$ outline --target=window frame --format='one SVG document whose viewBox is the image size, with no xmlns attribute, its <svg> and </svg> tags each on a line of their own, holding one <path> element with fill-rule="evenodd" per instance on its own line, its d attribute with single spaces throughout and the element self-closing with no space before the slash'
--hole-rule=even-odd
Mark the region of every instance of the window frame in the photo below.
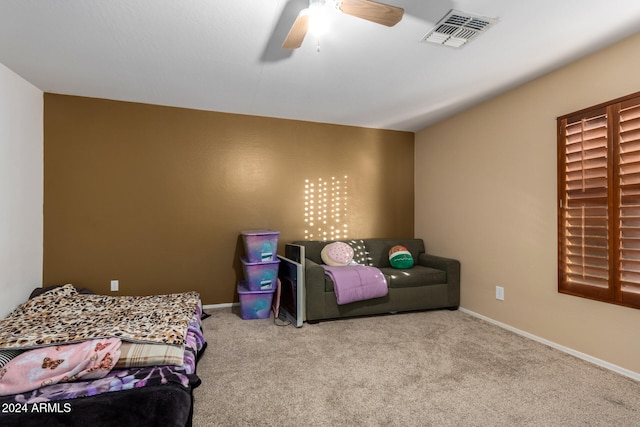
<svg viewBox="0 0 640 427">
<path fill-rule="evenodd" d="M 621 212 L 623 204 L 621 197 L 621 175 L 622 166 L 620 147 L 623 142 L 621 138 L 620 117 L 621 108 L 640 106 L 640 91 L 632 94 L 561 116 L 557 117 L 557 141 L 558 251 L 558 292 L 624 306 L 640 309 L 640 282 L 631 284 L 627 290 L 621 278 L 622 262 L 630 260 L 622 256 L 623 244 L 631 239 L 621 237 L 625 227 L 621 222 Z M 599 207 L 602 211 L 606 205 L 606 232 L 596 238 L 606 238 L 607 257 L 606 262 L 607 278 L 605 287 L 600 284 L 574 281 L 569 278 L 572 268 L 577 267 L 586 270 L 591 266 L 586 262 L 581 264 L 568 261 L 569 257 L 578 258 L 571 252 L 574 245 L 569 244 L 569 237 L 581 239 L 582 258 L 589 257 L 585 252 L 593 249 L 585 241 L 590 237 L 584 231 L 578 236 L 567 228 L 577 229 L 573 224 L 579 222 L 583 230 L 589 227 L 585 223 L 596 220 L 585 217 L 570 216 L 567 212 L 568 200 L 572 202 L 580 197 L 570 196 L 572 190 L 566 184 L 574 182 L 566 176 L 577 171 L 584 177 L 590 170 L 585 164 L 585 139 L 584 123 L 606 114 L 606 177 L 599 177 L 601 182 L 606 181 L 606 187 L 595 187 L 606 192 L 606 204 Z M 567 162 L 568 154 L 573 154 L 568 147 L 573 143 L 567 129 L 577 124 L 582 122 L 582 133 L 580 138 L 582 162 L 581 169 L 568 169 Z M 582 192 L 588 191 L 583 183 Z M 597 250 L 603 253 L 603 248 L 598 246 Z M 568 223 L 567 218 L 573 220 Z M 602 227 L 597 231 L 602 232 Z M 598 268 L 603 269 L 602 264 Z"/>
</svg>

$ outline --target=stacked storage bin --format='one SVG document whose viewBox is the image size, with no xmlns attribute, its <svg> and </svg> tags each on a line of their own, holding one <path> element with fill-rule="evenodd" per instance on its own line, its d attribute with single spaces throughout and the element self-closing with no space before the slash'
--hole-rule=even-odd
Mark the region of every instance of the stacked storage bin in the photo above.
<svg viewBox="0 0 640 427">
<path fill-rule="evenodd" d="M 273 295 L 276 289 L 279 263 L 277 256 L 277 248 L 279 232 L 267 229 L 247 230 L 241 232 L 243 239 L 246 255 L 242 260 L 245 280 L 240 281 L 237 286 L 240 302 L 242 319 L 263 319 L 269 317 Z"/>
</svg>

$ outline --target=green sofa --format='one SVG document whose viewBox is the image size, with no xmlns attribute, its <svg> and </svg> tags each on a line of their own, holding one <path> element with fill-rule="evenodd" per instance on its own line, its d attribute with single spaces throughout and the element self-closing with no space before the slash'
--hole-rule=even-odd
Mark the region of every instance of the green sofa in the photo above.
<svg viewBox="0 0 640 427">
<path fill-rule="evenodd" d="M 353 246 L 355 253 L 354 260 L 380 269 L 384 275 L 388 286 L 388 292 L 386 296 L 342 305 L 338 305 L 333 288 L 334 284 L 330 277 L 325 274 L 322 264 L 321 252 L 325 245 L 334 241 L 299 241 L 291 242 L 305 247 L 305 291 L 306 321 L 312 323 L 321 320 L 356 316 L 442 308 L 457 309 L 460 301 L 460 264 L 457 260 L 426 254 L 423 239 L 355 239 L 353 240 L 339 240 Z M 388 250 L 397 245 L 405 246 L 412 255 L 415 265 L 409 269 L 398 269 L 390 267 Z"/>
</svg>

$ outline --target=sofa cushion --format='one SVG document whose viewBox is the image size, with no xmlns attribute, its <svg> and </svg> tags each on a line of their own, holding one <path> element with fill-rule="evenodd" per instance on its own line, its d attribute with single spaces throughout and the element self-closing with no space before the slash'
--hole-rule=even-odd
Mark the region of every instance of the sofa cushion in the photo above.
<svg viewBox="0 0 640 427">
<path fill-rule="evenodd" d="M 370 265 L 370 258 L 364 240 L 360 239 L 358 240 L 350 240 L 345 243 L 349 244 L 353 248 L 354 252 L 353 262 L 362 265 Z"/>
<path fill-rule="evenodd" d="M 410 269 L 397 269 L 390 267 L 381 268 L 381 270 L 387 279 L 390 288 L 396 288 L 413 287 L 438 284 L 443 284 L 447 283 L 447 276 L 445 271 L 423 266 L 417 265 Z"/>
</svg>

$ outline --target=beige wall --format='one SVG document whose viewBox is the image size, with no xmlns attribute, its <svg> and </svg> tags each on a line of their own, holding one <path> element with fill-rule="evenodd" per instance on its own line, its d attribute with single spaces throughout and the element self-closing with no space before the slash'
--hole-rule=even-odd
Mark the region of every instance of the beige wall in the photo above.
<svg viewBox="0 0 640 427">
<path fill-rule="evenodd" d="M 640 310 L 603 303 L 557 293 L 557 260 L 556 117 L 640 90 L 640 34 L 618 44 L 529 83 L 447 120 L 418 132 L 416 138 L 416 236 L 425 238 L 430 252 L 460 258 L 462 267 L 462 306 L 472 311 L 640 374 Z M 495 300 L 495 286 L 505 287 L 505 301 Z"/>
<path fill-rule="evenodd" d="M 348 176 L 348 211 L 344 220 L 348 223 L 349 237 L 412 237 L 414 224 L 413 179 L 414 133 L 398 132 L 201 111 L 59 95 L 45 94 L 44 236 L 44 285 L 70 282 L 108 295 L 110 279 L 120 279 L 121 294 L 132 295 L 198 290 L 205 304 L 226 303 L 234 301 L 236 281 L 242 277 L 240 230 L 268 227 L 281 232 L 280 243 L 304 238 L 310 224 L 304 222 L 305 182 Z"/>
</svg>

